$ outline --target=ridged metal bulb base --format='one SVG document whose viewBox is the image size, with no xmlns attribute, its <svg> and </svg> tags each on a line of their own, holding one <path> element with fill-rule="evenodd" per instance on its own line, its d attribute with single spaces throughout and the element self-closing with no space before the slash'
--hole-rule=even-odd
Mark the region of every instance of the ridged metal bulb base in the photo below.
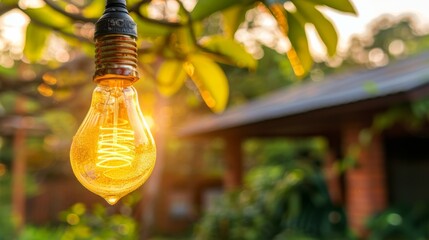
<svg viewBox="0 0 429 240">
<path fill-rule="evenodd" d="M 96 67 L 94 77 L 94 81 L 98 81 L 104 77 L 102 76 L 113 75 L 117 75 L 126 77 L 130 79 L 134 82 L 138 80 L 139 78 L 137 70 L 137 46 L 135 38 L 127 35 L 119 34 L 110 34 L 97 37 L 95 40 L 95 63 Z"/>
</svg>

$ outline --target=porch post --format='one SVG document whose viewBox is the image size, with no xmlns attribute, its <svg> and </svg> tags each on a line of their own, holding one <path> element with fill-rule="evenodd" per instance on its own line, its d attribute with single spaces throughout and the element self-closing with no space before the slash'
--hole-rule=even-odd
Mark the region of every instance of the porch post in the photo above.
<svg viewBox="0 0 429 240">
<path fill-rule="evenodd" d="M 363 236 L 367 233 L 365 229 L 365 222 L 370 216 L 384 209 L 388 205 L 385 165 L 382 138 L 378 135 L 373 136 L 371 141 L 367 144 L 360 143 L 359 138 L 360 133 L 363 128 L 363 124 L 355 123 L 344 125 L 343 134 L 343 149 L 346 157 L 351 152 L 355 151 L 356 166 L 346 171 L 346 206 L 349 223 L 352 229 L 356 231 L 359 235 Z"/>
<path fill-rule="evenodd" d="M 242 185 L 242 151 L 241 147 L 242 139 L 237 136 L 231 135 L 224 138 L 225 145 L 224 146 L 224 164 L 225 168 L 224 179 L 224 184 L 225 190 L 232 190 L 237 188 Z"/>
<path fill-rule="evenodd" d="M 13 152 L 12 175 L 12 216 L 15 221 L 15 229 L 17 234 L 21 233 L 22 230 L 25 224 L 26 210 L 25 182 L 26 174 L 26 145 L 25 143 L 27 135 L 27 127 L 25 123 L 25 119 L 21 115 L 25 110 L 24 106 L 26 101 L 24 97 L 18 97 L 15 107 L 16 111 L 20 116 L 14 136 L 13 143 Z"/>
</svg>

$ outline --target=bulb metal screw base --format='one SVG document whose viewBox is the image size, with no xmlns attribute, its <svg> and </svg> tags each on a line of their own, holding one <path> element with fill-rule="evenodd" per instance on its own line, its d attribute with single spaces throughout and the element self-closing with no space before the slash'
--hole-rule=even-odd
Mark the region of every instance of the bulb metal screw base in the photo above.
<svg viewBox="0 0 429 240">
<path fill-rule="evenodd" d="M 95 61 L 96 67 L 93 81 L 98 82 L 103 79 L 103 77 L 111 74 L 116 75 L 123 76 L 134 82 L 138 80 L 139 76 L 137 70 L 137 46 L 135 38 L 131 36 L 122 34 L 109 34 L 100 36 L 95 39 Z"/>
</svg>

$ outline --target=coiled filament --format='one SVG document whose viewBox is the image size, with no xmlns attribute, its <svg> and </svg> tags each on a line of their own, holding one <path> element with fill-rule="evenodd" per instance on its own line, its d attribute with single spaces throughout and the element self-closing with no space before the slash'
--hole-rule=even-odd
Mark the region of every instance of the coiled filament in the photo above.
<svg viewBox="0 0 429 240">
<path fill-rule="evenodd" d="M 135 157 L 134 134 L 134 130 L 118 127 L 100 127 L 100 132 L 98 144 L 98 157 L 96 165 L 102 168 L 118 168 L 130 166 L 132 162 Z"/>
</svg>

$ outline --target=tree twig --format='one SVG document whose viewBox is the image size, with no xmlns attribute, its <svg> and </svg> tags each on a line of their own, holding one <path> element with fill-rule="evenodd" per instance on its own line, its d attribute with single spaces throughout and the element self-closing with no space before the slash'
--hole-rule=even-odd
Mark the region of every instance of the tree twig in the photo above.
<svg viewBox="0 0 429 240">
<path fill-rule="evenodd" d="M 128 9 L 129 12 L 139 12 L 139 10 L 142 5 L 150 3 L 153 0 L 141 0 L 141 1 L 135 4 Z"/>
<path fill-rule="evenodd" d="M 192 40 L 194 45 L 204 53 L 210 56 L 217 61 L 223 63 L 230 65 L 236 65 L 229 57 L 217 52 L 211 50 L 206 48 L 200 44 L 199 45 L 195 31 L 193 27 L 193 20 L 190 12 L 186 10 L 186 9 L 181 1 L 177 0 L 176 1 L 180 7 L 186 14 L 188 19 L 187 24 L 189 28 L 191 37 Z"/>
<path fill-rule="evenodd" d="M 74 14 L 66 11 L 56 4 L 51 0 L 43 0 L 46 4 L 54 10 L 74 20 L 79 21 L 95 23 L 98 19 L 96 18 L 87 18 L 80 14 Z"/>
<path fill-rule="evenodd" d="M 156 24 L 166 26 L 164 27 L 175 28 L 179 28 L 184 26 L 182 23 L 178 22 L 174 22 L 162 20 L 153 19 L 143 15 L 140 11 L 134 11 L 138 17 L 140 17 L 142 20 L 147 22 Z"/>
<path fill-rule="evenodd" d="M 31 21 L 37 25 L 38 25 L 42 27 L 48 28 L 61 34 L 65 36 L 73 38 L 78 40 L 82 42 L 92 43 L 92 41 L 86 38 L 79 36 L 76 34 L 71 33 L 64 31 L 65 30 L 59 27 L 55 27 L 44 23 L 34 18 L 31 18 Z"/>
<path fill-rule="evenodd" d="M 11 5 L 0 3 L 0 15 L 1 15 L 13 9 L 18 7 L 18 5 L 16 4 L 11 4 Z"/>
</svg>

